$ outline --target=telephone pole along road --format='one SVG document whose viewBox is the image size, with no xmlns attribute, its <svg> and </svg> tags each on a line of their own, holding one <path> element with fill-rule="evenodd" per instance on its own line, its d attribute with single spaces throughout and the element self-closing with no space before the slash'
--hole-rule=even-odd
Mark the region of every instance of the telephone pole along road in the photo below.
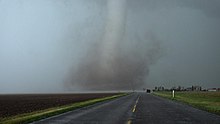
<svg viewBox="0 0 220 124">
<path fill-rule="evenodd" d="M 220 124 L 220 116 L 200 110 L 194 108 L 187 105 L 169 100 L 145 93 L 134 93 L 127 96 L 122 97 L 111 101 L 100 103 L 87 107 L 76 110 L 42 120 L 40 121 L 34 122 L 34 124 L 147 124 L 190 124 L 210 124 L 208 123 L 216 124 Z"/>
</svg>

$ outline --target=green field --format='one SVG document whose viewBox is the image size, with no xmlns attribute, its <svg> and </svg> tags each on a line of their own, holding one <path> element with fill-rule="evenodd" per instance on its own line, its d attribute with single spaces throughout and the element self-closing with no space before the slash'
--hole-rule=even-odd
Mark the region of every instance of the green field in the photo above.
<svg viewBox="0 0 220 124">
<path fill-rule="evenodd" d="M 175 92 L 175 96 L 176 97 L 172 98 L 172 92 L 170 91 L 161 91 L 159 92 L 155 92 L 152 94 L 156 95 L 173 100 L 174 100 L 178 101 L 183 102 L 192 106 L 196 108 L 197 108 L 210 112 L 220 115 L 220 92 L 186 92 L 188 91 L 182 92 Z"/>
</svg>

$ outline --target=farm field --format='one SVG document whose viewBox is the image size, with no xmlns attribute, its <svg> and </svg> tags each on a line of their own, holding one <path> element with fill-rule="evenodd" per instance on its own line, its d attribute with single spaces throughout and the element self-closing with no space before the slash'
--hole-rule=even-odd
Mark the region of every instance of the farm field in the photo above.
<svg viewBox="0 0 220 124">
<path fill-rule="evenodd" d="M 76 103 L 74 102 L 79 102 L 88 100 L 93 99 L 106 97 L 110 96 L 117 95 L 117 93 L 89 93 L 85 94 L 27 94 L 7 95 L 0 95 L 0 118 L 6 118 L 8 117 L 31 112 L 42 110 L 55 107 L 66 105 Z"/>
<path fill-rule="evenodd" d="M 159 92 L 154 92 L 153 94 L 163 97 L 178 101 L 183 102 L 190 105 L 203 110 L 214 113 L 220 115 L 220 92 L 175 92 L 175 96 L 176 97 L 172 98 L 172 92 L 170 91 L 161 91 Z"/>
</svg>

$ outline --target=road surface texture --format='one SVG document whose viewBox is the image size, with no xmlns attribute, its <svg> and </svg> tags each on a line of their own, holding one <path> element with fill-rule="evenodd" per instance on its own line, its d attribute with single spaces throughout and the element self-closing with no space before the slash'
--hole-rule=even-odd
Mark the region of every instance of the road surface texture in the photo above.
<svg viewBox="0 0 220 124">
<path fill-rule="evenodd" d="M 42 120 L 34 123 L 35 124 L 220 124 L 220 116 L 196 109 L 187 105 L 162 98 L 155 96 L 151 94 L 143 93 L 134 93 L 127 96 L 122 97 L 117 99 L 106 102 L 100 103 L 87 107 L 69 112 Z"/>
</svg>

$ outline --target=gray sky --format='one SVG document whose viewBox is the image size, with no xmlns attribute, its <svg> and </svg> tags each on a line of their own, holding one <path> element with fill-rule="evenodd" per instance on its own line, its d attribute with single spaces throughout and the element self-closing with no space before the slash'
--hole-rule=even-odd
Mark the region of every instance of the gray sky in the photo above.
<svg viewBox="0 0 220 124">
<path fill-rule="evenodd" d="M 136 88 L 151 87 L 162 85 L 168 88 L 179 85 L 187 87 L 193 85 L 200 85 L 203 87 L 220 87 L 220 53 L 219 49 L 220 45 L 220 0 L 214 0 L 123 0 L 112 4 L 106 0 L 4 0 L 0 0 L 0 93 L 50 92 L 68 92 L 86 90 L 91 89 L 83 87 L 92 87 L 91 90 L 105 89 L 110 90 L 117 89 L 129 89 L 130 86 L 129 81 L 134 81 L 138 80 Z M 100 72 L 104 72 L 102 76 L 91 75 L 98 70 Z M 112 77 L 116 80 L 107 81 L 103 83 L 103 88 L 99 83 Z M 123 78 L 119 78 L 114 74 L 132 78 L 128 81 Z M 78 79 L 81 74 L 88 75 L 84 80 Z M 112 68 L 113 73 L 106 73 L 106 68 L 108 70 Z M 115 41 L 114 45 L 108 45 L 109 41 Z M 75 82 L 86 81 L 83 85 Z M 119 86 L 118 81 L 126 82 Z M 91 68 L 93 62 L 102 64 L 97 64 Z M 110 64 L 104 65 L 109 62 L 107 58 L 110 58 Z M 127 64 L 117 64 L 122 61 Z M 94 82 L 88 82 L 92 78 Z M 110 36 L 113 39 L 109 40 Z M 145 66 L 138 66 L 141 64 Z"/>
</svg>

